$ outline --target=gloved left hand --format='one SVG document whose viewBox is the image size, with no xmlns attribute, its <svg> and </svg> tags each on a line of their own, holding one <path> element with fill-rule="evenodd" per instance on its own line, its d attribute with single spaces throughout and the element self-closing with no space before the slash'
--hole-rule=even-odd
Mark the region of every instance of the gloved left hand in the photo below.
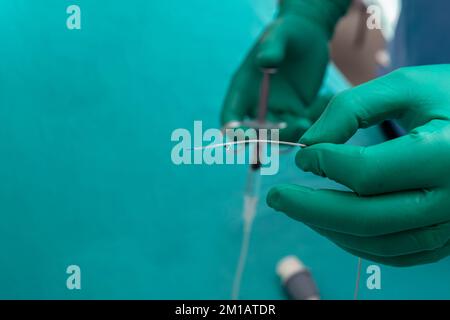
<svg viewBox="0 0 450 320">
<path fill-rule="evenodd" d="M 309 146 L 297 154 L 296 163 L 302 170 L 325 176 L 350 188 L 355 192 L 345 192 L 330 190 L 316 190 L 296 185 L 275 186 L 268 194 L 267 201 L 270 206 L 306 224 L 352 254 L 387 265 L 406 266 L 435 262 L 450 254 L 450 64 L 402 69 L 340 94 L 335 97 L 319 120 L 307 131 L 300 141 Z M 396 118 L 409 133 L 402 137 L 370 147 L 343 145 L 359 128 L 365 128 L 390 118 Z"/>
<path fill-rule="evenodd" d="M 318 95 L 329 60 L 329 40 L 333 34 L 335 26 L 341 16 L 344 15 L 351 2 L 350 0 L 285 0 L 280 2 L 280 9 L 276 18 L 267 28 L 262 36 L 253 47 L 234 75 L 224 101 L 221 116 L 221 122 L 223 126 L 235 125 L 247 119 L 257 119 L 262 69 L 278 69 L 271 77 L 270 93 L 268 105 L 267 121 L 277 124 L 283 123 L 287 125 L 279 130 L 279 140 L 290 141 L 297 141 L 300 137 L 320 115 L 328 103 L 330 96 L 322 96 Z"/>
</svg>

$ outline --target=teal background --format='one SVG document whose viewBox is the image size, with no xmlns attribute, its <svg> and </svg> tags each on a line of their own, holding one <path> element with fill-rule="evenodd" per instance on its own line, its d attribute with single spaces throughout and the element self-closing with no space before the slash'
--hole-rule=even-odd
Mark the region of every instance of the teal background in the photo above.
<svg viewBox="0 0 450 320">
<path fill-rule="evenodd" d="M 171 132 L 177 128 L 192 128 L 194 120 L 204 120 L 204 128 L 217 127 L 221 102 L 231 75 L 274 11 L 274 1 L 248 0 L 208 1 L 154 0 L 3 0 L 0 5 L 0 29 L 2 33 L 0 48 L 0 298 L 73 299 L 229 299 L 242 236 L 241 206 L 247 168 L 243 166 L 174 166 L 171 161 Z M 264 200 L 268 188 L 276 183 L 291 182 L 318 187 L 339 187 L 326 180 L 301 172 L 294 166 L 293 153 L 282 157 L 279 176 L 263 177 L 262 197 L 252 236 L 248 263 L 243 280 L 241 297 L 248 299 L 285 299 L 284 294 L 274 270 L 277 261 L 287 254 L 296 254 L 310 267 L 325 299 L 352 299 L 357 260 L 303 226 L 268 208 Z M 360 298 L 368 299 L 450 298 L 450 259 L 435 264 L 405 269 L 382 267 L 382 291 L 365 290 L 364 273 Z M 81 5 L 83 30 L 71 31 L 66 28 L 66 7 L 72 4 Z M 71 264 L 80 265 L 82 273 L 82 291 L 69 291 L 66 287 L 66 267 Z M 352 143 L 369 144 L 380 141 L 380 132 L 375 128 L 359 133 Z M 332 68 L 324 90 L 342 90 L 346 84 Z"/>
</svg>

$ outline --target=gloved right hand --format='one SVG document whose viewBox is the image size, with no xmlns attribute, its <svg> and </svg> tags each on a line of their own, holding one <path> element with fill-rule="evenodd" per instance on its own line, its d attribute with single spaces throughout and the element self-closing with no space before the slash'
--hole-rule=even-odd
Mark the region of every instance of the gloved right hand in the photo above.
<svg viewBox="0 0 450 320">
<path fill-rule="evenodd" d="M 301 169 L 331 179 L 348 187 L 355 192 L 313 189 L 293 184 L 276 186 L 269 193 L 267 199 L 269 205 L 304 223 L 348 252 L 369 260 L 393 266 L 408 266 L 435 262 L 450 254 L 450 65 L 435 65 L 400 69 L 385 76 L 341 93 L 335 97 L 318 121 L 305 134 L 299 142 L 308 146 L 297 153 L 296 163 Z M 367 128 L 386 119 L 397 119 L 408 134 L 396 139 L 366 147 L 344 144 L 359 128 Z"/>
<path fill-rule="evenodd" d="M 248 118 L 253 119 L 257 118 L 260 87 L 263 68 L 277 68 L 277 73 L 272 76 L 270 95 L 268 106 L 267 121 L 277 123 L 283 122 L 288 126 L 280 131 L 280 140 L 295 141 L 303 134 L 320 115 L 330 100 L 325 97 L 316 98 L 321 86 L 329 57 L 328 42 L 332 35 L 335 25 L 340 17 L 346 12 L 351 0 L 285 0 L 280 2 L 280 10 L 276 19 L 266 30 L 259 41 L 252 49 L 234 76 L 230 86 L 223 106 L 221 118 L 222 126 Z"/>
</svg>

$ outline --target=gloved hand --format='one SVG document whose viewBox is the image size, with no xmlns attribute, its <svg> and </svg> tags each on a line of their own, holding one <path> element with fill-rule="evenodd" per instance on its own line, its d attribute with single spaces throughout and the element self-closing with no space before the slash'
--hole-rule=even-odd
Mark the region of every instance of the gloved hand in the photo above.
<svg viewBox="0 0 450 320">
<path fill-rule="evenodd" d="M 352 254 L 387 265 L 407 266 L 434 262 L 450 254 L 450 65 L 429 66 L 401 69 L 383 77 L 337 95 L 317 122 L 305 133 L 300 142 L 309 146 L 297 154 L 296 163 L 301 169 L 329 178 L 350 188 L 355 192 L 344 192 L 328 190 L 316 190 L 296 185 L 282 185 L 274 187 L 268 194 L 267 201 L 270 206 L 306 224 Z M 395 117 L 409 133 L 405 136 L 373 146 L 366 147 L 343 145 L 359 128 L 365 128 Z"/>
<path fill-rule="evenodd" d="M 257 118 L 262 68 L 274 68 L 278 70 L 276 74 L 271 76 L 271 86 L 268 110 L 267 120 L 276 123 L 285 122 L 288 126 L 280 131 L 280 140 L 297 141 L 300 137 L 320 115 L 330 99 L 322 98 L 316 99 L 320 88 L 329 58 L 328 49 L 328 41 L 332 36 L 336 22 L 343 15 L 350 4 L 351 0 L 285 0 L 280 3 L 280 8 L 278 16 L 268 28 L 235 74 L 231 83 L 222 109 L 221 120 L 222 125 L 226 125 L 235 121 L 242 121 L 247 117 L 253 119 Z"/>
</svg>

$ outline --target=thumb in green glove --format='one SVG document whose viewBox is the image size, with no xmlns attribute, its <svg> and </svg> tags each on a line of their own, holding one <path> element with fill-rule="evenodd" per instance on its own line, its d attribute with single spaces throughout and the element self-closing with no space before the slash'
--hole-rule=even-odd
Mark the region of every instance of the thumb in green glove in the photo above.
<svg viewBox="0 0 450 320">
<path fill-rule="evenodd" d="M 428 263 L 440 260 L 450 254 L 450 64 L 403 69 L 345 92 L 335 97 L 317 122 L 305 133 L 300 142 L 309 146 L 297 154 L 296 163 L 303 170 L 329 178 L 350 188 L 353 192 L 345 192 L 330 190 L 316 190 L 296 185 L 283 185 L 274 187 L 267 196 L 267 201 L 270 206 L 307 225 L 350 253 L 373 261 L 396 266 L 406 266 Z M 405 136 L 370 147 L 343 145 L 359 128 L 365 128 L 390 118 L 396 118 L 409 133 Z"/>
</svg>

